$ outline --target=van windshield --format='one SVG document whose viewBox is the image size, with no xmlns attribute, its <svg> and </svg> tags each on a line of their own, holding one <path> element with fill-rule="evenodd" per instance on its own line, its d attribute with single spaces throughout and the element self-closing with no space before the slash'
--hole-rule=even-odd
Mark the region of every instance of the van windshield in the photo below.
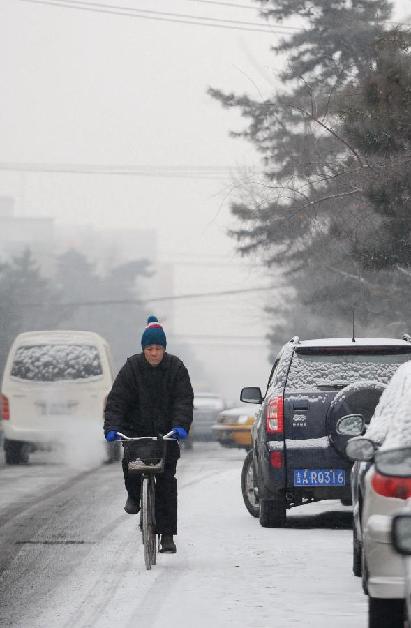
<svg viewBox="0 0 411 628">
<path fill-rule="evenodd" d="M 97 347 L 90 345 L 62 344 L 22 345 L 16 350 L 10 376 L 23 380 L 47 382 L 74 380 L 82 380 L 102 376 L 102 368 Z"/>
<path fill-rule="evenodd" d="M 342 348 L 322 349 L 300 349 L 294 352 L 287 380 L 287 388 L 294 390 L 303 389 L 319 390 L 324 389 L 338 389 L 359 380 L 377 381 L 383 384 L 387 384 L 399 366 L 403 363 L 411 359 L 411 348 L 393 348 L 359 348 L 355 350 Z"/>
</svg>

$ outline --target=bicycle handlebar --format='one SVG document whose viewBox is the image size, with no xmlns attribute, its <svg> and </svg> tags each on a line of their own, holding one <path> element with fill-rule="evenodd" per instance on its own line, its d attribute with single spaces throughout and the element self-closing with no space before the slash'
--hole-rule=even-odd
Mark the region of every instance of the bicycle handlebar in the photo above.
<svg viewBox="0 0 411 628">
<path fill-rule="evenodd" d="M 152 440 L 156 440 L 159 438 L 157 437 L 152 437 L 148 436 L 142 437 L 129 437 L 120 432 L 117 432 L 118 436 L 120 436 L 122 441 L 134 441 L 148 438 Z M 162 435 L 162 440 L 174 441 L 178 442 L 176 438 L 171 437 L 172 432 L 174 431 L 170 431 L 170 432 L 163 436 Z"/>
</svg>

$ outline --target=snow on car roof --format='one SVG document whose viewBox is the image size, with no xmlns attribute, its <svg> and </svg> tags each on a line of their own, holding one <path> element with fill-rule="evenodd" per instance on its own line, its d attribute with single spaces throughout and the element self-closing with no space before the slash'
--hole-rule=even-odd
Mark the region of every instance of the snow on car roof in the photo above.
<svg viewBox="0 0 411 628">
<path fill-rule="evenodd" d="M 364 338 L 356 337 L 354 343 L 351 338 L 325 338 L 305 340 L 300 340 L 296 347 L 344 347 L 351 346 L 353 347 L 358 346 L 406 346 L 411 347 L 411 343 L 403 339 L 385 338 Z"/>
<path fill-rule="evenodd" d="M 20 344 L 26 343 L 31 344 L 75 344 L 93 341 L 96 342 L 104 340 L 99 334 L 91 331 L 65 330 L 46 330 L 42 331 L 35 331 L 20 333 L 15 340 Z"/>
<path fill-rule="evenodd" d="M 373 415 L 366 433 L 366 437 L 378 443 L 384 442 L 381 449 L 388 449 L 396 447 L 400 447 L 411 446 L 411 360 L 401 365 L 393 376 L 382 395 Z"/>
</svg>

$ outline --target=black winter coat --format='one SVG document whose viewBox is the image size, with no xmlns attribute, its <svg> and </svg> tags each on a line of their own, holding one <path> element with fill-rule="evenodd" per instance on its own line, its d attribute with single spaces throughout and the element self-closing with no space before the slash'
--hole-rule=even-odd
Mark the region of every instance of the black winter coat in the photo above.
<svg viewBox="0 0 411 628">
<path fill-rule="evenodd" d="M 188 372 L 182 361 L 176 356 L 166 353 L 159 366 L 153 367 L 147 362 L 143 352 L 128 358 L 125 364 L 118 373 L 106 402 L 104 428 L 105 433 L 113 429 L 124 433 L 128 436 L 155 436 L 168 433 L 173 427 L 178 426 L 184 427 L 188 432 L 193 419 L 193 392 Z"/>
</svg>

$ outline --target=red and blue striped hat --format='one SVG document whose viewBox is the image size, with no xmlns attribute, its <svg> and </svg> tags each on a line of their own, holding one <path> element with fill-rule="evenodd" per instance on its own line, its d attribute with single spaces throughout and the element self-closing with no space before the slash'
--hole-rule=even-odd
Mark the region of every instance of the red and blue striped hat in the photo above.
<svg viewBox="0 0 411 628">
<path fill-rule="evenodd" d="M 141 341 L 142 349 L 143 349 L 151 345 L 158 345 L 162 346 L 166 349 L 167 342 L 165 333 L 163 329 L 156 316 L 150 315 L 147 320 L 147 325 L 142 335 Z"/>
</svg>

